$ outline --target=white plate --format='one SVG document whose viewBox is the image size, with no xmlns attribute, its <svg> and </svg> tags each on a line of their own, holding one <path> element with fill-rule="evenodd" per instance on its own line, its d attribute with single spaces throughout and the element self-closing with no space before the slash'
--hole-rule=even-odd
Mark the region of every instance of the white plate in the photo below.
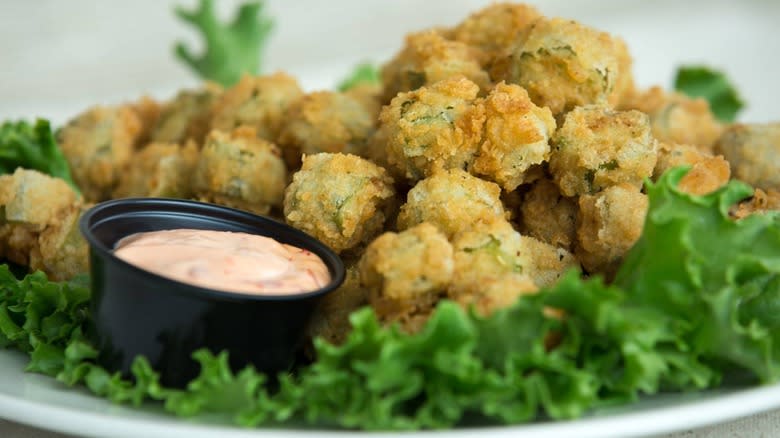
<svg viewBox="0 0 780 438">
<path fill-rule="evenodd" d="M 37 2 L 0 2 L 0 52 L 7 61 L 0 70 L 0 84 L 13 85 L 0 87 L 0 119 L 45 116 L 60 124 L 89 105 L 133 99 L 144 93 L 167 98 L 175 89 L 195 84 L 189 72 L 173 61 L 168 44 L 182 36 L 195 42 L 192 30 L 175 21 L 166 9 L 176 3 L 195 3 L 185 0 L 119 2 L 41 0 Z M 741 120 L 759 122 L 780 119 L 776 86 L 780 71 L 780 38 L 776 38 L 776 25 L 780 12 L 780 2 L 767 0 L 700 0 L 678 1 L 604 0 L 600 1 L 534 0 L 544 14 L 574 18 L 625 38 L 635 59 L 635 76 L 641 87 L 656 84 L 669 86 L 674 69 L 682 63 L 705 63 L 727 71 L 749 104 Z M 399 46 L 403 32 L 435 24 L 450 25 L 489 0 L 442 0 L 421 2 L 414 0 L 341 0 L 337 2 L 268 0 L 271 12 L 279 21 L 278 33 L 269 48 L 267 69 L 289 69 L 308 89 L 332 86 L 355 63 L 365 59 L 379 61 Z M 339 431 L 275 429 L 250 430 L 188 421 L 168 416 L 156 405 L 136 409 L 113 405 L 78 388 L 66 388 L 51 378 L 22 372 L 26 358 L 12 351 L 0 351 L 0 417 L 50 430 L 87 436 L 223 438 L 256 437 L 341 436 Z M 421 433 L 406 436 L 464 436 L 468 435 L 569 437 L 644 436 L 683 430 L 730 420 L 780 407 L 780 384 L 766 387 L 661 396 L 575 421 Z M 218 3 L 227 11 L 239 0 Z"/>
<path fill-rule="evenodd" d="M 200 423 L 176 418 L 164 413 L 159 405 L 145 405 L 138 409 L 115 405 L 103 399 L 94 397 L 81 388 L 68 388 L 51 378 L 22 372 L 27 359 L 24 355 L 10 351 L 0 351 L 0 417 L 50 430 L 82 436 L 124 438 L 150 437 L 171 438 L 273 438 L 305 437 L 310 438 L 343 436 L 345 432 L 336 430 L 326 431 L 303 427 L 244 429 L 216 423 Z M 727 421 L 780 407 L 780 384 L 770 386 L 746 389 L 736 389 L 684 394 L 671 394 L 646 398 L 635 404 L 597 413 L 586 418 L 569 421 L 533 423 L 515 426 L 455 429 L 448 431 L 420 432 L 405 434 L 408 438 L 445 436 L 449 437 L 486 436 L 496 438 L 512 436 L 521 438 L 540 437 L 550 438 L 629 437 L 649 436 L 689 429 Z M 371 438 L 398 434 L 367 433 L 354 432 L 349 436 Z"/>
</svg>

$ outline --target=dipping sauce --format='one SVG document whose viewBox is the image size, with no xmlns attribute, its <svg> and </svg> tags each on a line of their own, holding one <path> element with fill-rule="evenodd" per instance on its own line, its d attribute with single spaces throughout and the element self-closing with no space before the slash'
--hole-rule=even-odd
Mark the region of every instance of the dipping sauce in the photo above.
<svg viewBox="0 0 780 438">
<path fill-rule="evenodd" d="M 197 286 L 225 291 L 252 294 L 290 294 L 314 291 L 326 285 L 331 280 L 328 268 L 318 256 L 307 250 L 279 242 L 269 237 L 239 232 L 187 229 L 175 229 L 132 234 L 122 239 L 115 246 L 115 255 L 131 264 L 165 277 Z"/>
</svg>

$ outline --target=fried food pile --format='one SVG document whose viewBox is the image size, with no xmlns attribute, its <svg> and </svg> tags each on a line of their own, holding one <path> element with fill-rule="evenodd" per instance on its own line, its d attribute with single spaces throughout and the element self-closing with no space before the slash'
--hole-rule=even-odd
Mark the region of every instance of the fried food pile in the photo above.
<svg viewBox="0 0 780 438">
<path fill-rule="evenodd" d="M 648 203 L 642 183 L 679 164 L 692 167 L 679 188 L 696 195 L 711 192 L 735 176 L 757 186 L 757 195 L 734 210 L 735 218 L 779 205 L 780 125 L 723 125 L 717 121 L 706 102 L 655 87 L 645 90 L 635 88 L 630 54 L 624 40 L 575 21 L 545 17 L 530 5 L 501 3 L 479 10 L 455 26 L 427 29 L 407 36 L 403 48 L 381 68 L 381 85 L 363 84 L 343 92 L 327 91 L 304 92 L 295 79 L 283 73 L 245 78 L 227 90 L 209 83 L 197 90 L 184 90 L 166 103 L 147 99 L 112 107 L 95 107 L 77 116 L 59 131 L 58 140 L 85 198 L 80 199 L 62 182 L 29 170 L 0 178 L 0 256 L 45 272 L 57 280 L 87 270 L 86 249 L 74 228 L 80 213 L 89 204 L 117 197 L 156 196 L 198 199 L 274 216 L 316 237 L 341 254 L 348 266 L 347 282 L 324 300 L 311 332 L 337 342 L 346 335 L 348 314 L 362 305 L 372 305 L 382 321 L 410 332 L 418 330 L 441 299 L 450 299 L 485 315 L 555 282 L 564 271 L 574 267 L 610 278 L 641 232 Z"/>
</svg>

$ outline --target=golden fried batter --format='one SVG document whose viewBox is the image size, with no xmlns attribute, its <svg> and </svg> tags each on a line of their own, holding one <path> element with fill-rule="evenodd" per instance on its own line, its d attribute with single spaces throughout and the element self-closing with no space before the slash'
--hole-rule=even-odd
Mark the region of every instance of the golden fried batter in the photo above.
<svg viewBox="0 0 780 438">
<path fill-rule="evenodd" d="M 577 257 L 587 271 L 592 274 L 600 273 L 610 277 L 616 270 L 623 256 L 633 245 L 641 235 L 648 204 L 647 196 L 640 192 L 637 187 L 623 183 L 608 188 L 594 195 L 584 195 L 579 198 L 579 208 L 577 233 L 578 241 L 575 251 Z"/>
<path fill-rule="evenodd" d="M 68 163 L 74 180 L 88 201 L 100 201 L 108 199 L 118 183 L 121 172 L 129 161 L 142 129 L 141 119 L 130 106 L 114 107 L 105 107 L 97 106 L 76 117 L 61 129 L 58 134 L 58 142 Z"/>
<path fill-rule="evenodd" d="M 475 173 L 499 184 L 503 189 L 510 191 L 531 179 L 526 174 L 532 167 L 548 160 L 550 153 L 549 141 L 556 127 L 555 121 L 549 109 L 537 107 L 530 99 L 526 91 L 518 85 L 508 85 L 502 82 L 493 89 L 484 101 L 486 122 L 483 136 L 473 167 Z"/>
<path fill-rule="evenodd" d="M 479 51 L 461 42 L 447 40 L 439 32 L 432 30 L 407 35 L 404 47 L 393 59 L 383 66 L 381 73 L 382 81 L 384 88 L 382 101 L 386 103 L 391 101 L 398 93 L 415 90 L 423 86 L 429 86 L 437 82 L 454 77 L 464 77 L 475 83 L 479 88 L 485 91 L 490 87 L 490 80 L 487 73 L 482 68 L 479 61 Z"/>
<path fill-rule="evenodd" d="M 359 263 L 360 282 L 369 290 L 369 300 L 381 320 L 386 323 L 398 322 L 406 332 L 415 332 L 419 330 L 444 292 L 452 277 L 454 266 L 452 247 L 445 236 L 430 224 L 423 223 L 399 233 L 384 233 L 368 246 Z"/>
<path fill-rule="evenodd" d="M 282 72 L 273 74 L 261 76 L 252 76 L 246 75 L 234 86 L 228 89 L 214 101 L 210 128 L 228 132 L 242 125 L 254 127 L 259 137 L 272 142 L 277 141 L 287 109 L 291 103 L 301 97 L 303 93 L 296 79 Z"/>
<path fill-rule="evenodd" d="M 562 126 L 553 137 L 553 150 L 550 160 L 550 170 L 556 183 L 564 195 L 571 196 L 595 193 L 615 184 L 626 183 L 640 189 L 645 179 L 651 176 L 657 160 L 657 141 L 651 136 L 648 116 L 638 111 L 615 111 L 603 106 L 589 105 L 591 106 L 579 107 L 568 113 Z"/>
<path fill-rule="evenodd" d="M 730 211 L 730 215 L 736 219 L 742 219 L 753 213 L 761 213 L 780 210 L 780 191 L 771 189 L 766 191 L 759 189 L 755 189 L 752 197 L 734 206 Z"/>
<path fill-rule="evenodd" d="M 186 198 L 193 196 L 192 177 L 198 162 L 199 154 L 198 148 L 194 141 L 189 141 L 184 147 L 171 143 L 150 143 L 134 155 L 121 175 L 119 184 L 113 194 L 113 198 L 134 197 L 153 197 Z"/>
<path fill-rule="evenodd" d="M 715 153 L 722 154 L 730 164 L 736 178 L 762 189 L 780 189 L 780 123 L 768 123 L 766 124 L 736 124 L 727 128 L 714 147 Z"/>
<path fill-rule="evenodd" d="M 203 201 L 212 202 L 261 214 L 267 213 L 272 206 L 281 206 L 287 177 L 286 168 L 279 149 L 272 143 L 257 137 L 256 132 L 253 128 L 245 126 L 228 133 L 215 130 L 208 135 L 198 161 L 194 176 L 194 190 L 197 197 Z"/>
<path fill-rule="evenodd" d="M 386 161 L 396 173 L 414 182 L 432 174 L 436 169 L 465 169 L 471 166 L 481 137 L 484 121 L 483 106 L 474 105 L 478 90 L 477 85 L 462 77 L 445 80 L 412 92 L 402 93 L 395 97 L 389 105 L 384 107 L 380 115 L 379 139 L 385 143 Z"/>
<path fill-rule="evenodd" d="M 441 171 L 421 181 L 408 192 L 407 201 L 401 208 L 398 217 L 398 229 L 403 230 L 425 222 L 435 226 L 449 238 L 459 232 L 465 230 L 480 222 L 492 222 L 497 219 L 503 219 L 507 216 L 500 199 L 500 189 L 496 184 L 482 180 L 460 169 L 453 169 L 448 171 Z"/>
<path fill-rule="evenodd" d="M 658 161 L 654 170 L 653 176 L 655 180 L 668 169 L 683 165 L 691 166 L 691 168 L 678 184 L 678 188 L 685 192 L 698 195 L 707 194 L 726 184 L 730 177 L 730 165 L 721 155 L 715 156 L 702 150 L 696 146 L 688 145 L 659 143 Z"/>
<path fill-rule="evenodd" d="M 576 219 L 578 207 L 576 199 L 562 195 L 556 184 L 548 179 L 540 179 L 534 183 L 531 189 L 526 193 L 520 206 L 520 216 L 521 230 L 526 234 L 550 245 L 571 251 L 576 240 Z"/>
<path fill-rule="evenodd" d="M 308 327 L 308 335 L 312 338 L 319 337 L 332 344 L 341 344 L 352 329 L 349 319 L 350 314 L 356 310 L 369 304 L 368 295 L 368 289 L 361 285 L 357 265 L 347 265 L 345 280 L 340 287 L 324 296 L 319 303 Z"/>
<path fill-rule="evenodd" d="M 193 90 L 182 90 L 169 102 L 165 104 L 151 134 L 151 140 L 156 142 L 184 144 L 190 138 L 200 145 L 203 141 L 209 130 L 212 105 L 221 94 L 223 89 L 218 85 L 213 83 L 206 83 L 201 89 Z"/>
<path fill-rule="evenodd" d="M 450 38 L 480 49 L 484 54 L 488 62 L 503 55 L 518 43 L 534 21 L 542 17 L 537 9 L 530 5 L 510 3 L 494 3 L 472 14 L 454 28 L 449 35 Z"/>
<path fill-rule="evenodd" d="M 371 162 L 354 155 L 325 153 L 304 156 L 301 169 L 293 175 L 293 181 L 286 189 L 284 199 L 284 213 L 286 221 L 291 225 L 316 237 L 338 253 L 368 242 L 382 231 L 387 217 L 391 214 L 394 207 L 394 195 L 393 180 L 384 169 Z"/>
</svg>

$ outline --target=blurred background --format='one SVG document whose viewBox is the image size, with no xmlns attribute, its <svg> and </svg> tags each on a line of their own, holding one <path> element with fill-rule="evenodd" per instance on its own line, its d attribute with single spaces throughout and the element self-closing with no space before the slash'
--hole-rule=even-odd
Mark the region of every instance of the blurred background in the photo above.
<svg viewBox="0 0 780 438">
<path fill-rule="evenodd" d="M 197 33 L 174 16 L 174 5 L 195 8 L 197 0 L 136 0 L 132 1 L 54 0 L 2 0 L 0 10 L 0 119 L 42 116 L 61 124 L 87 107 L 99 103 L 114 103 L 148 94 L 158 98 L 170 98 L 178 89 L 197 85 L 195 75 L 173 57 L 173 42 L 181 39 L 196 48 L 202 47 Z M 739 119 L 754 122 L 780 120 L 780 108 L 776 102 L 780 72 L 780 42 L 775 25 L 780 17 L 780 0 L 655 0 L 539 0 L 530 2 L 546 15 L 573 18 L 626 39 L 634 59 L 634 73 L 640 87 L 659 84 L 670 88 L 676 67 L 681 64 L 705 64 L 726 71 L 736 84 L 748 106 Z M 266 0 L 266 10 L 277 22 L 267 50 L 264 71 L 286 70 L 297 77 L 306 89 L 331 88 L 360 61 L 384 62 L 401 46 L 404 33 L 436 25 L 452 26 L 467 16 L 469 12 L 491 3 L 485 0 L 294 0 Z M 219 11 L 227 19 L 240 0 L 216 0 Z"/>
</svg>

